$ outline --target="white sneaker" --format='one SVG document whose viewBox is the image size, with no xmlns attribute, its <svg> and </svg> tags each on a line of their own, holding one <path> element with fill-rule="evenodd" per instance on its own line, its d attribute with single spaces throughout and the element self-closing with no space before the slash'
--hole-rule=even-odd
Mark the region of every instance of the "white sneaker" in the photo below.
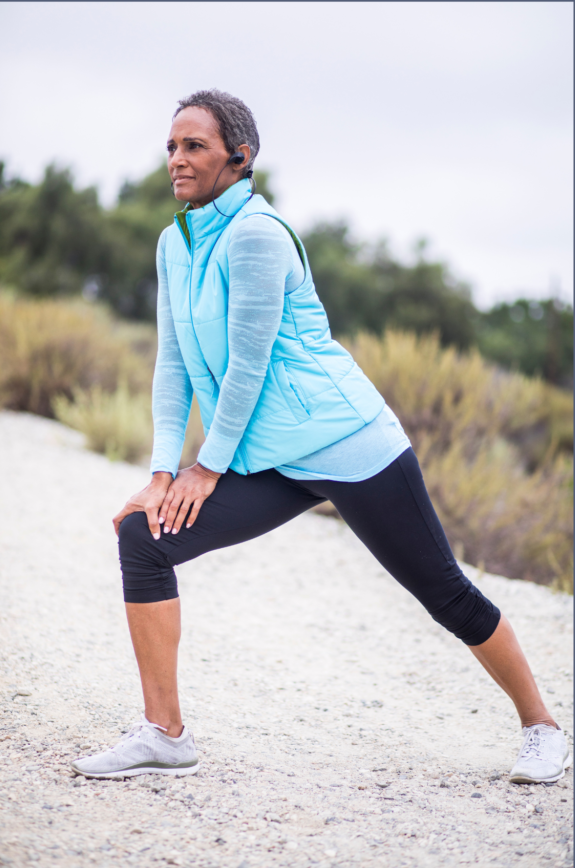
<svg viewBox="0 0 575 868">
<path fill-rule="evenodd" d="M 572 762 L 563 730 L 544 724 L 537 724 L 529 727 L 523 727 L 524 740 L 517 761 L 510 774 L 510 781 L 516 783 L 549 783 L 557 781 L 564 776 L 565 770 Z"/>
<path fill-rule="evenodd" d="M 100 754 L 76 759 L 71 764 L 73 770 L 77 773 L 89 778 L 105 779 L 120 776 L 128 777 L 149 773 L 175 775 L 195 774 L 200 766 L 193 735 L 185 728 L 179 738 L 171 738 L 160 731 L 160 726 L 150 723 L 143 714 L 141 720 L 134 724 L 129 731 L 116 746 Z"/>
</svg>

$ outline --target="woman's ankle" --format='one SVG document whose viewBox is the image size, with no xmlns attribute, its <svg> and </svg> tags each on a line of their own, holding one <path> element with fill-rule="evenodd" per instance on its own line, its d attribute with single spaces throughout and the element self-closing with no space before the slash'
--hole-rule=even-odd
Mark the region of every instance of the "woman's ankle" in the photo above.
<svg viewBox="0 0 575 868">
<path fill-rule="evenodd" d="M 146 710 L 145 717 L 148 722 L 159 729 L 166 735 L 172 738 L 177 738 L 183 733 L 183 723 L 180 715 L 176 716 L 171 719 L 164 714 L 155 714 Z"/>
<path fill-rule="evenodd" d="M 522 728 L 529 727 L 537 725 L 546 725 L 551 726 L 559 730 L 560 728 L 551 716 L 541 716 L 537 717 L 528 718 L 525 720 L 521 720 L 521 724 Z"/>
</svg>

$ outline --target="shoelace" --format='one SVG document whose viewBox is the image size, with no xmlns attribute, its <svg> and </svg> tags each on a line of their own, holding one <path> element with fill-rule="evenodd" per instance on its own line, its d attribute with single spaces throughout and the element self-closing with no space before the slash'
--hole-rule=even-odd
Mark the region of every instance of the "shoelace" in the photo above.
<svg viewBox="0 0 575 868">
<path fill-rule="evenodd" d="M 533 757 L 540 759 L 542 758 L 541 741 L 541 733 L 539 729 L 532 729 L 529 733 L 526 741 L 521 752 L 521 759 L 527 759 Z"/>
<path fill-rule="evenodd" d="M 110 748 L 111 751 L 115 753 L 117 748 L 125 742 L 134 737 L 140 737 L 142 731 L 146 728 L 157 728 L 167 732 L 167 730 L 157 724 L 153 724 L 145 719 L 145 718 L 142 714 L 142 718 L 134 723 L 128 732 L 123 736 L 115 747 Z M 157 738 L 155 734 L 152 737 Z"/>
</svg>

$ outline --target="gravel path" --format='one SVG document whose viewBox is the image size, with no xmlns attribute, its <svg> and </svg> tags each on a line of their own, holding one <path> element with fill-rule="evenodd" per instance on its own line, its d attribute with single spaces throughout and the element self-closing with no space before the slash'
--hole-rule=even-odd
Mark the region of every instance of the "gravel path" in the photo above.
<svg viewBox="0 0 575 868">
<path fill-rule="evenodd" d="M 463 645 L 440 627 L 382 569 L 342 523 L 309 513 L 257 541 L 210 554 L 179 570 L 184 626 L 180 665 L 184 718 L 194 731 L 204 766 L 195 778 L 168 779 L 150 775 L 128 781 L 88 782 L 69 773 L 69 759 L 112 744 L 141 712 L 139 684 L 124 615 L 112 515 L 149 477 L 144 469 L 110 462 L 83 449 L 81 437 L 53 422 L 22 414 L 0 413 L 1 564 L 0 864 L 49 866 L 181 865 L 202 868 L 271 868 L 275 866 L 433 866 L 471 863 L 496 866 L 571 865 L 572 772 L 555 786 L 515 786 L 506 780 L 521 741 L 514 709 Z M 552 712 L 571 735 L 572 693 L 571 598 L 537 586 L 469 571 L 470 576 L 511 618 Z"/>
</svg>

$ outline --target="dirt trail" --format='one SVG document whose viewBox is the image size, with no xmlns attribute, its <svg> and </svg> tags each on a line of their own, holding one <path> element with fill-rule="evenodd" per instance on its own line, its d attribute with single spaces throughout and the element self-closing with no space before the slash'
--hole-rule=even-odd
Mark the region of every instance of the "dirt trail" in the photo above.
<svg viewBox="0 0 575 868">
<path fill-rule="evenodd" d="M 273 866 L 434 866 L 472 863 L 493 866 L 571 865 L 572 772 L 556 786 L 513 786 L 506 779 L 522 740 L 514 709 L 461 643 L 434 623 L 416 601 L 389 577 L 342 523 L 308 513 L 260 540 L 209 555 L 179 570 L 184 626 L 180 665 L 184 718 L 195 734 L 204 765 L 195 779 L 147 776 L 129 781 L 87 782 L 70 774 L 69 759 L 113 743 L 141 712 L 139 685 L 124 616 L 116 544 L 109 519 L 129 495 L 147 482 L 146 470 L 105 460 L 82 449 L 81 437 L 55 423 L 22 414 L 2 413 L 0 417 L 0 476 L 2 480 L 0 586 L 1 599 L 0 864 L 54 866 L 172 865 L 231 868 L 267 868 Z M 491 576 L 480 577 L 470 568 L 467 573 L 512 619 L 550 709 L 572 738 L 572 599 L 542 587 Z"/>
</svg>

